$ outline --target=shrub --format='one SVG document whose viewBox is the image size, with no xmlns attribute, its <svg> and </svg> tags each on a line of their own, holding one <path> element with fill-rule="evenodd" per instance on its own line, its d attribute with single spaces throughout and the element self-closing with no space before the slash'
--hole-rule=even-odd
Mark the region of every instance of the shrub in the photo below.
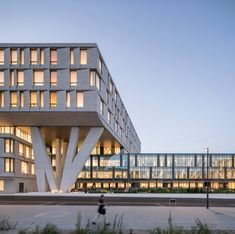
<svg viewBox="0 0 235 234">
<path fill-rule="evenodd" d="M 17 223 L 12 223 L 9 218 L 2 215 L 0 215 L 0 231 L 4 231 L 14 229 L 17 225 Z"/>
</svg>

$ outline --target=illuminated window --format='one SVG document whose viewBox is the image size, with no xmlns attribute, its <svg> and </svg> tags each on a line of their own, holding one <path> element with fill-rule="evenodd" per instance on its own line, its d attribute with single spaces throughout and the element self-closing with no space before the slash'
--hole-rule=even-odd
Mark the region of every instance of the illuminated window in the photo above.
<svg viewBox="0 0 235 234">
<path fill-rule="evenodd" d="M 90 71 L 90 75 L 89 84 L 91 86 L 95 86 L 96 78 L 96 72 L 94 71 Z"/>
<path fill-rule="evenodd" d="M 19 155 L 24 156 L 24 145 L 21 143 L 19 143 Z"/>
<path fill-rule="evenodd" d="M 30 64 L 37 64 L 37 50 L 35 49 L 31 49 L 30 52 Z"/>
<path fill-rule="evenodd" d="M 25 154 L 26 158 L 30 158 L 30 147 L 26 146 L 25 149 Z"/>
<path fill-rule="evenodd" d="M 55 92 L 50 92 L 50 107 L 57 107 L 57 93 Z"/>
<path fill-rule="evenodd" d="M 96 86 L 99 91 L 100 89 L 100 81 L 101 83 L 100 78 L 95 71 L 90 71 L 89 81 L 89 85 L 92 86 Z"/>
<path fill-rule="evenodd" d="M 40 93 L 40 107 L 44 107 L 44 93 L 42 90 Z"/>
<path fill-rule="evenodd" d="M 10 86 L 14 86 L 15 84 L 15 73 L 12 69 L 12 71 L 10 71 Z"/>
<path fill-rule="evenodd" d="M 108 122 L 110 125 L 111 121 L 111 113 L 112 112 L 108 111 Z"/>
<path fill-rule="evenodd" d="M 66 107 L 69 108 L 71 107 L 71 96 L 70 92 L 66 92 Z"/>
<path fill-rule="evenodd" d="M 4 191 L 4 180 L 0 180 L 0 191 Z"/>
<path fill-rule="evenodd" d="M 42 71 L 34 71 L 33 74 L 33 84 L 36 86 L 43 86 L 44 84 L 44 72 Z"/>
<path fill-rule="evenodd" d="M 82 108 L 80 107 L 84 107 L 84 94 L 81 92 L 77 92 L 77 107 Z"/>
<path fill-rule="evenodd" d="M 20 93 L 20 107 L 24 107 L 24 93 L 22 90 Z"/>
<path fill-rule="evenodd" d="M 100 101 L 100 112 L 103 116 L 104 112 L 104 103 L 101 99 Z"/>
<path fill-rule="evenodd" d="M 70 52 L 70 64 L 73 65 L 74 63 L 74 49 L 71 49 Z"/>
<path fill-rule="evenodd" d="M 4 152 L 7 153 L 14 153 L 14 141 L 11 139 L 4 139 Z"/>
<path fill-rule="evenodd" d="M 86 65 L 87 63 L 87 50 L 85 49 L 81 49 L 80 52 L 80 64 L 82 65 Z"/>
<path fill-rule="evenodd" d="M 24 64 L 24 49 L 20 49 L 20 64 Z"/>
<path fill-rule="evenodd" d="M 57 72 L 55 71 L 51 71 L 50 74 L 50 85 L 52 86 L 56 86 L 57 84 Z"/>
<path fill-rule="evenodd" d="M 35 91 L 31 91 L 30 94 L 30 107 L 37 107 L 37 92 Z"/>
<path fill-rule="evenodd" d="M 31 174 L 34 175 L 35 175 L 35 165 L 33 164 L 31 164 Z"/>
<path fill-rule="evenodd" d="M 102 73 L 102 62 L 100 58 L 99 57 L 98 65 L 100 73 Z"/>
<path fill-rule="evenodd" d="M 70 86 L 77 86 L 77 71 L 70 71 Z"/>
<path fill-rule="evenodd" d="M 3 65 L 4 63 L 4 49 L 0 49 L 0 65 Z"/>
<path fill-rule="evenodd" d="M 10 54 L 10 63 L 13 64 L 17 64 L 17 49 L 11 49 Z"/>
<path fill-rule="evenodd" d="M 99 91 L 100 89 L 100 78 L 96 73 L 96 86 Z"/>
<path fill-rule="evenodd" d="M 57 64 L 57 50 L 55 49 L 51 49 L 50 54 L 50 63 L 53 64 Z"/>
<path fill-rule="evenodd" d="M 3 108 L 4 106 L 4 92 L 2 91 L 0 91 L 0 108 Z"/>
<path fill-rule="evenodd" d="M 40 49 L 40 64 L 44 64 L 44 50 L 42 49 Z"/>
<path fill-rule="evenodd" d="M 10 93 L 10 107 L 17 107 L 17 92 L 13 91 L 11 92 Z"/>
<path fill-rule="evenodd" d="M 17 71 L 17 85 L 19 86 L 23 86 L 24 84 L 24 71 Z"/>
<path fill-rule="evenodd" d="M 0 86 L 4 86 L 4 71 L 0 71 Z"/>
<path fill-rule="evenodd" d="M 28 174 L 28 163 L 26 162 L 21 162 L 21 173 L 26 174 Z"/>
<path fill-rule="evenodd" d="M 4 172 L 9 172 L 13 173 L 14 171 L 14 159 L 10 158 L 4 158 Z"/>
</svg>

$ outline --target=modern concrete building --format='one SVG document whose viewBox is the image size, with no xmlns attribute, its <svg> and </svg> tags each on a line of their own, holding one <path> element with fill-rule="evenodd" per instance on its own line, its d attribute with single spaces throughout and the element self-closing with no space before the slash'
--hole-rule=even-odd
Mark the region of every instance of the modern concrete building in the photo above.
<svg viewBox="0 0 235 234">
<path fill-rule="evenodd" d="M 202 154 L 140 154 L 141 144 L 128 114 L 102 56 L 96 44 L 0 44 L 0 192 L 59 191 L 67 192 L 72 189 L 107 190 L 170 188 L 203 188 L 206 180 L 207 160 L 206 156 Z M 212 189 L 226 188 L 235 190 L 235 154 L 209 154 L 208 169 Z"/>
<path fill-rule="evenodd" d="M 101 54 L 96 44 L 56 44 L 0 44 L 0 181 L 0 191 L 6 192 L 31 191 L 60 191 L 67 192 L 73 187 L 84 165 L 91 154 L 108 155 L 120 153 L 139 153 L 141 148 L 140 141 Z"/>
</svg>

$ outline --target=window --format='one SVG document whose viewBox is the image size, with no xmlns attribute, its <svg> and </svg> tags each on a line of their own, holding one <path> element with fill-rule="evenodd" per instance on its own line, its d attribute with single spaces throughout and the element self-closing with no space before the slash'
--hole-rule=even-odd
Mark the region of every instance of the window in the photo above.
<svg viewBox="0 0 235 234">
<path fill-rule="evenodd" d="M 50 54 L 50 63 L 53 64 L 57 64 L 57 50 L 55 49 L 51 49 Z"/>
<path fill-rule="evenodd" d="M 12 69 L 10 72 L 10 86 L 14 86 L 15 84 L 15 73 Z"/>
<path fill-rule="evenodd" d="M 96 73 L 96 86 L 99 91 L 100 89 L 100 78 Z"/>
<path fill-rule="evenodd" d="M 95 86 L 96 76 L 96 72 L 94 71 L 90 71 L 90 77 L 89 82 L 90 86 Z"/>
<path fill-rule="evenodd" d="M 35 175 L 35 165 L 33 164 L 31 164 L 31 174 L 34 175 Z"/>
<path fill-rule="evenodd" d="M 70 86 L 77 86 L 77 71 L 70 71 Z"/>
<path fill-rule="evenodd" d="M 4 71 L 0 71 L 0 86 L 4 86 Z"/>
<path fill-rule="evenodd" d="M 100 81 L 101 83 L 100 78 L 95 71 L 90 71 L 89 81 L 89 85 L 92 86 L 96 86 L 99 91 L 100 89 Z"/>
<path fill-rule="evenodd" d="M 102 73 L 102 62 L 100 58 L 99 57 L 98 65 L 100 73 Z"/>
<path fill-rule="evenodd" d="M 40 49 L 40 64 L 44 64 L 44 50 L 42 49 Z"/>
<path fill-rule="evenodd" d="M 0 108 L 3 108 L 4 106 L 4 92 L 2 91 L 0 91 Z"/>
<path fill-rule="evenodd" d="M 4 139 L 4 152 L 7 153 L 14 153 L 14 141 L 11 139 Z"/>
<path fill-rule="evenodd" d="M 40 93 L 40 107 L 44 107 L 44 93 L 42 90 Z"/>
<path fill-rule="evenodd" d="M 20 156 L 24 156 L 24 145 L 21 143 L 19 143 L 19 154 Z"/>
<path fill-rule="evenodd" d="M 24 84 L 24 71 L 17 71 L 17 85 L 19 86 L 23 86 Z"/>
<path fill-rule="evenodd" d="M 100 101 L 100 112 L 103 116 L 104 112 L 104 103 L 101 99 Z"/>
<path fill-rule="evenodd" d="M 71 96 L 70 92 L 66 92 L 66 107 L 69 108 L 71 107 Z"/>
<path fill-rule="evenodd" d="M 50 92 L 50 107 L 57 107 L 57 93 L 55 92 Z"/>
<path fill-rule="evenodd" d="M 4 180 L 0 180 L 0 191 L 4 191 Z"/>
<path fill-rule="evenodd" d="M 108 111 L 108 123 L 111 124 L 111 113 L 112 112 Z"/>
<path fill-rule="evenodd" d="M 113 84 L 111 80 L 111 78 L 109 78 L 109 90 L 112 95 L 113 92 Z"/>
<path fill-rule="evenodd" d="M 70 64 L 73 65 L 74 63 L 74 49 L 71 49 L 70 52 Z"/>
<path fill-rule="evenodd" d="M 81 92 L 77 92 L 77 107 L 79 108 L 84 107 L 84 94 Z"/>
<path fill-rule="evenodd" d="M 24 107 L 24 93 L 22 90 L 20 93 L 20 106 L 21 108 Z"/>
<path fill-rule="evenodd" d="M 37 107 L 37 92 L 35 91 L 31 91 L 30 94 L 30 107 Z"/>
<path fill-rule="evenodd" d="M 28 174 L 28 163 L 26 162 L 21 162 L 21 173 L 26 174 Z"/>
<path fill-rule="evenodd" d="M 30 52 L 30 64 L 37 64 L 37 50 L 35 49 L 31 49 Z"/>
<path fill-rule="evenodd" d="M 14 159 L 10 158 L 4 158 L 4 172 L 9 172 L 13 173 L 14 171 Z"/>
<path fill-rule="evenodd" d="M 13 91 L 11 92 L 10 93 L 10 107 L 17 107 L 17 92 Z"/>
<path fill-rule="evenodd" d="M 81 49 L 80 52 L 80 64 L 82 65 L 86 65 L 87 63 L 87 50 L 85 49 Z"/>
<path fill-rule="evenodd" d="M 17 64 L 17 49 L 11 49 L 10 54 L 10 63 L 13 64 Z"/>
<path fill-rule="evenodd" d="M 24 49 L 20 49 L 20 63 L 21 65 L 24 64 Z"/>
<path fill-rule="evenodd" d="M 0 65 L 3 65 L 4 63 L 4 49 L 0 49 Z"/>
<path fill-rule="evenodd" d="M 36 86 L 43 86 L 44 84 L 44 72 L 42 71 L 34 71 L 33 74 L 33 84 Z"/>
<path fill-rule="evenodd" d="M 50 86 L 56 86 L 57 84 L 57 71 L 51 71 L 50 74 Z"/>
<path fill-rule="evenodd" d="M 25 154 L 26 158 L 30 158 L 30 147 L 26 146 L 25 149 Z"/>
</svg>

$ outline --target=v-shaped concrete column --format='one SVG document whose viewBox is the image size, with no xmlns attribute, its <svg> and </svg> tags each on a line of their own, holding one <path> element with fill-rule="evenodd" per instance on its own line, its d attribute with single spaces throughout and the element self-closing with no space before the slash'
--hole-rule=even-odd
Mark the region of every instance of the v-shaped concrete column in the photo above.
<svg viewBox="0 0 235 234">
<path fill-rule="evenodd" d="M 65 159 L 64 167 L 63 169 L 61 182 L 60 191 L 64 192 L 68 192 L 69 190 L 76 181 L 77 178 L 82 169 L 83 169 L 84 165 L 89 157 L 92 150 L 98 141 L 104 130 L 104 128 L 91 128 L 78 153 L 76 155 L 76 150 L 78 142 L 79 134 L 79 128 L 74 126 L 71 130 L 69 143 L 66 156 Z"/>
<path fill-rule="evenodd" d="M 50 162 L 49 159 L 45 144 L 42 137 L 40 130 L 38 127 L 31 127 L 32 141 L 34 153 L 35 162 L 36 170 L 36 178 L 38 190 L 40 192 L 46 192 L 47 190 L 47 181 L 51 191 L 55 190 L 59 190 L 58 189 L 56 185 L 54 173 Z"/>
<path fill-rule="evenodd" d="M 56 184 L 54 172 L 51 165 L 46 148 L 45 144 L 42 137 L 39 127 L 31 127 L 32 141 L 35 158 L 36 174 L 37 186 L 39 192 L 43 192 L 47 191 L 47 185 L 49 185 L 49 190 L 54 191 L 59 190 L 64 192 L 68 192 L 69 190 L 76 181 L 79 174 L 83 168 L 84 165 L 89 157 L 92 150 L 98 141 L 104 130 L 103 128 L 91 128 L 88 133 L 78 153 L 76 153 L 77 149 L 78 142 L 79 136 L 79 127 L 72 127 L 70 134 L 69 144 L 68 147 L 64 144 L 64 155 L 67 148 L 66 156 L 65 154 L 62 159 L 58 160 L 56 165 L 58 168 L 57 175 L 58 179 Z M 59 184 L 60 180 L 59 181 L 61 171 L 62 171 L 61 180 L 61 184 Z M 59 148 L 62 147 L 58 142 Z M 61 157 L 60 152 L 57 156 Z"/>
</svg>

